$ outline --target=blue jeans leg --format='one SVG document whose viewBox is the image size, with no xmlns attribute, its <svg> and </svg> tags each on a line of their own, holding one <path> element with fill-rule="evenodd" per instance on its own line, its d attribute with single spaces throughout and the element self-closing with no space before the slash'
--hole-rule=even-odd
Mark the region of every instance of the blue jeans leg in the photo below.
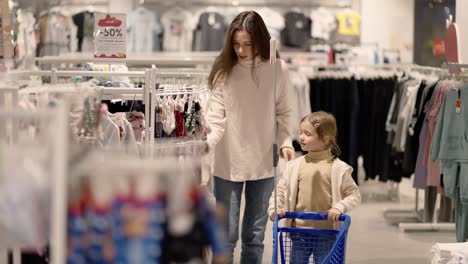
<svg viewBox="0 0 468 264">
<path fill-rule="evenodd" d="M 243 187 L 244 183 L 242 182 L 234 182 L 225 180 L 221 178 L 214 176 L 214 194 L 216 199 L 216 203 L 222 206 L 225 211 L 225 219 L 224 217 L 225 230 L 227 234 L 227 238 L 228 256 L 229 256 L 228 263 L 233 263 L 233 257 L 234 249 L 236 245 L 239 238 L 239 222 L 240 206 Z"/>
<path fill-rule="evenodd" d="M 243 219 L 241 239 L 242 237 L 242 243 L 241 264 L 261 264 L 263 255 L 264 247 L 263 243 L 264 239 L 266 226 L 268 219 L 267 213 L 270 197 L 274 187 L 274 179 L 271 178 L 246 182 L 245 193 L 245 200 L 246 204 Z"/>
</svg>

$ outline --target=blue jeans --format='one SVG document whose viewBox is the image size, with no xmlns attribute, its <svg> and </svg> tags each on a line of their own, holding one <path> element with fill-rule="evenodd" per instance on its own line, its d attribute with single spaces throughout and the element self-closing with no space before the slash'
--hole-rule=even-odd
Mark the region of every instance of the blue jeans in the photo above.
<svg viewBox="0 0 468 264">
<path fill-rule="evenodd" d="M 241 238 L 242 242 L 241 260 L 240 264 L 261 264 L 262 260 L 264 247 L 263 243 L 266 226 L 268 219 L 267 211 L 270 197 L 274 187 L 274 178 L 263 179 L 254 181 L 238 182 L 228 181 L 215 176 L 214 179 L 214 191 L 217 203 L 224 207 L 226 214 L 224 221 L 228 239 L 227 243 L 229 258 L 229 263 L 233 263 L 233 257 L 234 249 L 239 238 L 239 225 L 240 207 L 243 188 L 245 183 L 245 207 L 242 224 Z"/>
</svg>

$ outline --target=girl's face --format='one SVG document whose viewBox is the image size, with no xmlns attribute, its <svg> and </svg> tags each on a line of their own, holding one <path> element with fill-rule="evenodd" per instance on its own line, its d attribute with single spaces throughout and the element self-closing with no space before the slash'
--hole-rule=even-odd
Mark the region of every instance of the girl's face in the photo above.
<svg viewBox="0 0 468 264">
<path fill-rule="evenodd" d="M 252 46 L 251 37 L 249 33 L 243 30 L 240 30 L 235 32 L 233 38 L 233 47 L 235 52 L 238 57 L 239 61 L 251 61 L 253 58 Z"/>
<path fill-rule="evenodd" d="M 318 136 L 320 135 L 318 135 L 315 127 L 307 121 L 305 121 L 300 124 L 300 138 L 299 136 L 301 149 L 304 151 L 315 152 L 323 151 L 327 149 L 327 145 L 325 141 Z"/>
</svg>

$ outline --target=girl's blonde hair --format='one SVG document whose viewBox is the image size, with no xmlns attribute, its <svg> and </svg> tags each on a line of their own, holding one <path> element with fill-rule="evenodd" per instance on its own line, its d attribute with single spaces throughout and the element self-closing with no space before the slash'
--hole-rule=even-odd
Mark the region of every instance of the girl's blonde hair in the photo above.
<svg viewBox="0 0 468 264">
<path fill-rule="evenodd" d="M 314 126 L 318 135 L 320 139 L 327 143 L 327 146 L 330 147 L 334 156 L 337 157 L 342 153 L 339 147 L 336 142 L 337 132 L 337 128 L 336 121 L 335 117 L 331 114 L 323 111 L 318 111 L 307 115 L 302 118 L 300 123 L 307 121 L 313 126 Z"/>
</svg>

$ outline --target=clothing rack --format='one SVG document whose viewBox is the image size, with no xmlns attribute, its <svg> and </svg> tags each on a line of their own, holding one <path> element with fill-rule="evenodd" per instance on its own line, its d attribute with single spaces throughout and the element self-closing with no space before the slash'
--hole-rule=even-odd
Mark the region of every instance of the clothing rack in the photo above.
<svg viewBox="0 0 468 264">
<path fill-rule="evenodd" d="M 18 88 L 2 84 L 0 87 L 0 103 L 4 108 L 7 104 L 6 100 L 7 96 L 5 95 L 10 95 L 11 99 L 10 104 L 16 104 L 18 100 Z M 0 138 L 4 138 L 4 136 L 8 134 L 6 130 L 6 122 L 8 119 L 14 119 L 13 115 L 11 118 L 10 117 L 2 118 L 0 117 L 1 122 L 0 123 Z M 21 252 L 19 248 L 13 248 L 11 249 L 13 257 L 13 264 L 21 264 Z M 8 248 L 3 248 L 5 249 L 0 248 L 0 263 L 8 263 Z M 16 140 L 16 134 L 11 132 L 9 134 L 11 142 Z M 14 130 L 17 123 L 13 120 L 13 124 L 12 129 Z M 4 111 L 0 111 L 0 115 Z M 12 107 L 12 105 L 9 106 Z"/>
<path fill-rule="evenodd" d="M 306 65 L 306 67 L 310 67 L 316 70 L 320 69 L 324 69 L 324 72 L 331 71 L 331 72 L 351 69 L 356 68 L 366 68 L 387 71 L 395 71 L 395 73 L 402 72 L 409 72 L 414 71 L 426 74 L 434 74 L 440 78 L 447 77 L 453 77 L 448 74 L 446 69 L 433 67 L 408 64 L 380 64 L 376 65 L 370 64 L 352 64 L 350 65 Z M 416 218 L 418 222 L 425 222 L 423 223 L 399 223 L 399 227 L 401 231 L 412 231 L 435 230 L 444 230 L 451 231 L 455 229 L 455 225 L 452 223 L 437 223 L 435 217 L 430 223 L 425 221 L 431 221 L 431 219 L 423 219 L 419 207 L 419 190 L 415 189 L 415 204 L 413 209 L 385 209 L 383 213 L 385 218 L 391 218 L 396 215 L 400 216 L 404 215 L 412 218 Z M 398 188 L 398 185 L 391 187 L 388 193 L 388 197 L 391 197 L 393 193 L 398 193 L 393 190 Z M 316 71 L 308 77 L 314 77 L 315 73 L 321 74 L 321 71 Z M 295 67 L 299 69 L 300 65 Z"/>
<path fill-rule="evenodd" d="M 384 211 L 384 217 L 389 219 L 391 214 L 409 214 L 409 216 L 417 219 L 420 223 L 408 223 L 402 222 L 398 224 L 399 230 L 404 232 L 411 231 L 455 231 L 455 223 L 437 223 L 437 210 L 434 211 L 433 219 L 424 219 L 418 205 L 419 203 L 419 189 L 415 188 L 415 205 L 414 209 L 394 209 L 390 210 L 386 209 Z M 403 67 L 403 69 L 408 70 L 415 70 L 419 71 L 423 73 L 436 73 L 440 77 L 452 77 L 447 71 L 446 69 L 426 66 L 414 65 L 408 65 L 407 67 Z M 438 194 L 435 202 L 436 206 L 439 202 L 441 194 Z"/>
<path fill-rule="evenodd" d="M 51 179 L 52 184 L 51 231 L 50 243 L 52 264 L 61 264 L 66 262 L 66 254 L 67 250 L 66 235 L 67 226 L 66 219 L 67 198 L 68 152 L 69 143 L 68 134 L 68 105 L 59 103 L 57 107 L 51 110 L 40 110 L 34 113 L 15 110 L 0 110 L 0 120 L 18 118 L 32 120 L 54 121 L 54 129 L 52 174 Z M 133 176 L 136 170 L 145 173 L 172 171 L 176 172 L 193 170 L 193 166 L 197 164 L 186 158 L 182 167 L 179 159 L 163 159 L 155 164 L 153 157 L 150 156 L 142 160 L 139 158 L 120 160 L 120 162 L 114 161 L 107 169 L 111 168 L 120 172 L 126 171 Z M 128 93 L 136 93 L 143 94 L 147 104 L 147 119 L 150 115 L 150 95 L 151 89 L 143 88 L 121 88 L 95 87 L 102 90 L 104 95 L 120 95 Z M 11 79 L 19 79 L 31 76 L 62 76 L 87 75 L 89 72 L 61 71 L 49 71 L 12 73 L 7 76 Z M 178 192 L 168 195 L 172 198 L 177 198 L 185 185 L 196 182 L 194 177 L 193 181 L 181 180 L 180 176 L 189 176 L 193 174 L 173 173 L 171 179 L 164 179 L 164 182 L 175 181 L 185 184 L 177 187 Z M 181 142 L 173 147 L 204 147 L 207 142 Z M 181 213 L 185 207 L 185 200 L 179 198 L 182 202 L 168 209 L 172 213 Z M 151 82 L 155 77 L 151 78 L 149 69 L 142 75 L 133 73 L 132 76 L 145 77 L 148 81 L 144 87 L 152 87 Z M 48 87 L 32 87 L 23 89 L 27 93 L 38 93 L 47 91 Z M 90 72 L 93 76 L 121 76 L 127 73 Z M 186 76 L 195 76 L 199 79 L 207 74 L 192 72 L 177 72 Z M 74 89 L 62 89 L 65 87 L 49 87 L 52 92 L 57 93 L 67 90 L 73 93 Z M 0 89 L 0 96 L 2 91 L 17 94 L 14 98 L 18 98 L 18 88 L 10 88 Z M 14 264 L 19 264 L 21 256 L 19 250 L 14 250 Z M 167 72 L 166 76 L 174 77 L 178 75 Z M 186 217 L 175 222 L 187 222 Z M 151 135 L 148 125 L 146 127 L 147 135 Z M 0 257 L 7 257 L 7 255 L 0 252 Z M 198 89 L 192 89 L 191 93 L 197 93 Z M 157 173 L 161 175 L 169 175 L 166 173 Z M 52 78 L 55 83 L 58 78 Z M 84 167 L 90 169 L 89 165 Z M 6 123 L 2 121 L 0 125 Z"/>
<path fill-rule="evenodd" d="M 208 72 L 201 70 L 180 70 L 182 71 L 174 70 L 172 71 L 168 70 L 163 71 L 156 68 L 155 65 L 152 65 L 151 74 L 151 89 L 146 89 L 151 95 L 150 106 L 151 104 L 151 110 L 147 113 L 151 113 L 149 124 L 149 134 L 145 134 L 150 138 L 149 142 L 150 146 L 155 146 L 154 145 L 155 139 L 154 137 L 155 119 L 153 115 L 156 109 L 156 98 L 159 96 L 167 96 L 185 94 L 198 94 L 209 91 L 206 86 L 206 81 L 208 77 Z M 155 89 L 157 84 L 162 82 L 160 81 L 166 78 L 182 78 L 185 80 L 194 81 L 196 85 L 188 87 L 169 87 L 161 91 L 160 89 Z M 149 148 L 153 151 L 153 147 Z"/>
<path fill-rule="evenodd" d="M 56 84 L 59 82 L 58 77 L 88 76 L 91 77 L 106 77 L 119 76 L 143 78 L 145 79 L 145 84 L 143 88 L 131 88 L 109 87 L 97 87 L 101 93 L 100 99 L 112 99 L 119 98 L 133 100 L 138 95 L 142 96 L 142 100 L 145 105 L 145 112 L 150 113 L 150 99 L 149 89 L 145 88 L 151 86 L 150 68 L 143 71 L 111 72 L 97 71 L 65 71 L 54 69 L 49 70 L 32 71 L 14 71 L 7 73 L 3 77 L 13 80 L 22 80 L 27 79 L 33 76 L 46 77 L 51 77 L 51 84 Z M 149 124 L 150 122 L 148 113 L 145 117 L 145 123 Z M 150 131 L 148 126 L 145 126 L 145 134 L 148 135 Z M 130 95 L 130 97 L 122 98 L 126 95 Z M 47 90 L 49 88 L 42 88 Z M 145 141 L 146 144 L 149 141 Z"/>
<path fill-rule="evenodd" d="M 51 217 L 51 232 L 50 236 L 51 246 L 51 264 L 64 264 L 66 259 L 65 254 L 66 236 L 65 232 L 66 228 L 66 223 L 64 217 L 66 214 L 66 186 L 65 181 L 67 173 L 68 151 L 68 106 L 65 104 L 59 104 L 53 109 L 41 110 L 33 113 L 24 111 L 12 110 L 0 110 L 0 119 L 2 123 L 9 119 L 35 120 L 52 121 L 54 124 L 55 131 L 52 149 L 53 150 L 52 159 L 51 181 L 52 185 L 52 189 L 51 193 L 53 196 L 50 215 Z M 18 249 L 14 249 L 14 264 L 21 263 L 21 256 Z M 1 263 L 8 263 L 6 261 Z"/>
</svg>

